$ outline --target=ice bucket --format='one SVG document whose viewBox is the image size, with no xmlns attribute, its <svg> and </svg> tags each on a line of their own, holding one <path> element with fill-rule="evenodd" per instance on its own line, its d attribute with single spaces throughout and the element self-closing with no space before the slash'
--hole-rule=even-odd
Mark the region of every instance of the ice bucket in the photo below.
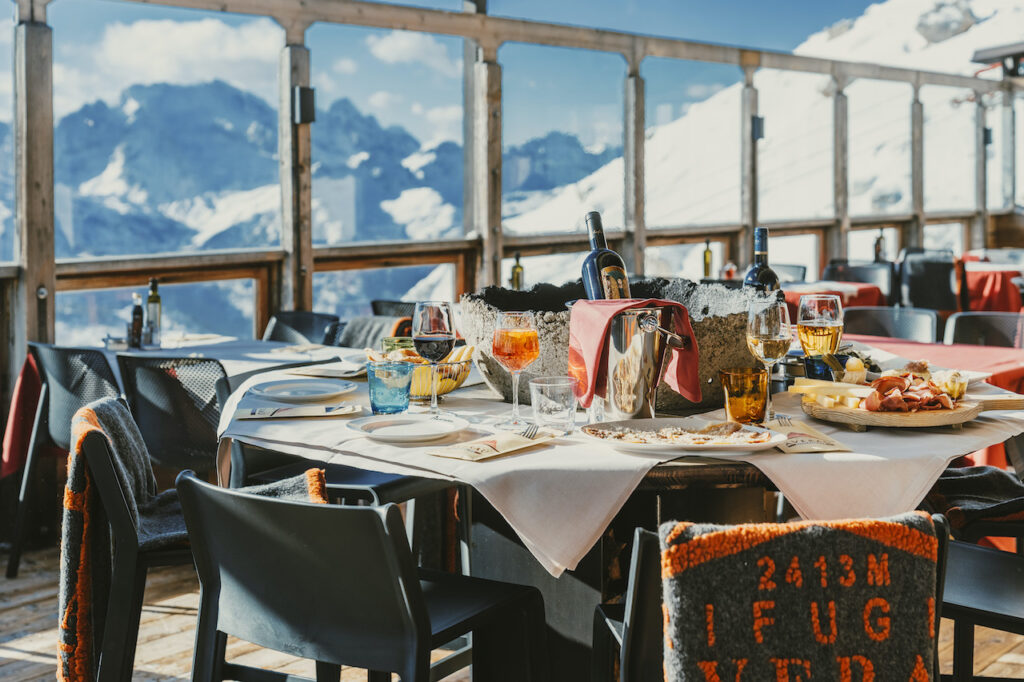
<svg viewBox="0 0 1024 682">
<path fill-rule="evenodd" d="M 657 331 L 647 331 L 642 328 L 645 317 L 653 318 L 658 327 L 671 329 L 673 310 L 669 308 L 651 307 L 623 311 L 612 318 L 609 330 L 606 372 L 607 382 L 607 392 L 604 404 L 604 418 L 611 421 L 654 417 L 656 392 L 661 378 L 666 347 L 666 339 Z"/>
</svg>

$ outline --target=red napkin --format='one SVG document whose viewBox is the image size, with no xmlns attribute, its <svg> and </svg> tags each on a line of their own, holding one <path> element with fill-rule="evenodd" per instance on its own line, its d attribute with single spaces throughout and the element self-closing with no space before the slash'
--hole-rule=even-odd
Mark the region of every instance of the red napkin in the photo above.
<svg viewBox="0 0 1024 682">
<path fill-rule="evenodd" d="M 9 415 L 2 445 L 2 457 L 0 457 L 0 479 L 12 474 L 23 466 L 26 460 L 32 436 L 34 421 L 42 384 L 39 371 L 32 355 L 28 353 L 13 391 Z M 66 458 L 68 454 L 61 449 L 54 446 L 46 449 L 43 453 Z M 44 440 L 49 443 L 48 435 Z"/>
<path fill-rule="evenodd" d="M 606 393 L 607 336 L 612 317 L 625 310 L 655 306 L 674 309 L 671 331 L 689 338 L 692 343 L 684 350 L 666 349 L 667 356 L 664 368 L 663 380 L 676 392 L 694 403 L 701 401 L 701 389 L 698 373 L 699 353 L 686 308 L 678 302 L 656 299 L 604 299 L 600 300 L 579 300 L 572 307 L 570 322 L 569 361 L 569 375 L 579 382 L 577 394 L 583 407 L 589 407 L 595 394 L 603 397 Z"/>
</svg>

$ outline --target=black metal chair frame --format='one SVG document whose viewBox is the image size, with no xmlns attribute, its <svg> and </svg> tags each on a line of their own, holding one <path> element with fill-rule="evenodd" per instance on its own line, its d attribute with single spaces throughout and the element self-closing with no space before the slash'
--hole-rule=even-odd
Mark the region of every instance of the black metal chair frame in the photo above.
<svg viewBox="0 0 1024 682">
<path fill-rule="evenodd" d="M 857 334 L 869 334 L 870 332 L 857 328 L 856 317 L 862 317 L 877 321 L 880 326 L 888 327 L 886 336 L 905 339 L 925 343 L 935 343 L 938 323 L 938 316 L 935 311 L 926 309 L 901 307 L 862 306 L 846 308 L 845 314 L 846 333 Z M 911 327 L 916 327 L 921 320 L 930 328 L 925 337 L 916 335 L 920 330 L 902 328 L 901 319 L 909 322 Z"/>
<path fill-rule="evenodd" d="M 594 616 L 592 680 L 596 682 L 612 682 L 615 660 L 619 661 L 620 678 L 615 682 L 645 682 L 663 678 L 663 629 L 661 563 L 659 539 L 656 533 L 638 527 L 634 534 L 632 557 L 624 603 L 597 605 Z M 949 527 L 944 515 L 932 515 L 938 540 L 936 604 L 942 604 L 944 588 L 946 584 L 946 554 L 949 543 Z M 934 632 L 938 633 L 943 610 L 936 607 Z M 936 646 L 934 670 L 938 671 L 938 650 Z M 1024 594 L 1024 580 L 1020 591 Z"/>
<path fill-rule="evenodd" d="M 262 336 L 263 341 L 282 341 L 290 343 L 327 343 L 326 337 L 329 325 L 338 322 L 340 318 L 336 315 L 329 313 L 320 313 L 309 311 L 279 311 L 272 316 Z"/>
<path fill-rule="evenodd" d="M 466 665 L 472 655 L 475 679 L 511 681 L 545 680 L 543 599 L 535 588 L 415 569 L 397 506 L 361 507 L 316 504 L 263 498 L 206 484 L 187 471 L 178 476 L 178 488 L 200 579 L 200 607 L 192 680 L 286 680 L 286 676 L 225 662 L 225 643 L 229 634 L 259 645 L 317 661 L 317 681 L 338 681 L 342 664 L 368 669 L 370 682 L 384 682 L 396 671 L 404 682 L 424 682 L 445 676 Z M 474 649 L 459 651 L 431 665 L 429 652 L 472 631 Z M 256 545 L 264 552 L 262 561 L 250 561 L 246 555 Z"/>
<path fill-rule="evenodd" d="M 113 554 L 111 587 L 103 632 L 95 633 L 97 649 L 100 653 L 97 682 L 118 682 L 131 679 L 147 572 L 152 567 L 193 564 L 192 553 L 189 547 L 147 550 L 140 550 L 138 530 L 130 515 L 126 494 L 122 488 L 112 465 L 113 457 L 105 437 L 96 431 L 85 436 L 82 447 L 92 479 L 108 521 L 114 548 Z M 98 603 L 94 608 L 103 608 Z"/>
<path fill-rule="evenodd" d="M 87 354 L 106 368 L 107 376 L 101 376 L 102 381 L 111 385 L 110 397 L 120 397 L 115 377 L 104 354 L 97 349 L 61 348 L 30 342 L 28 350 L 35 360 L 41 381 L 41 386 L 25 463 L 23 467 L 22 477 L 12 534 L 11 545 L 6 571 L 6 578 L 14 578 L 18 574 L 31 505 L 35 472 L 40 451 L 49 443 L 66 450 L 70 449 L 70 417 L 62 427 L 63 431 L 57 432 L 56 415 L 52 413 L 59 409 L 52 397 L 53 389 L 49 381 L 54 368 L 43 362 L 41 354 L 50 351 L 61 353 L 78 353 Z M 95 397 L 103 397 L 98 394 L 84 397 L 74 410 L 59 410 L 64 413 L 72 413 Z"/>
<path fill-rule="evenodd" d="M 832 259 L 825 268 L 822 276 L 822 280 L 858 282 L 878 285 L 889 305 L 895 305 L 900 303 L 899 290 L 895 264 L 887 261 L 881 262 L 852 262 L 841 259 Z"/>
<path fill-rule="evenodd" d="M 947 319 L 943 341 L 947 344 L 962 343 L 967 344 L 1008 347 L 1019 347 L 1024 341 L 1020 336 L 1024 335 L 1024 316 L 1017 312 L 987 312 L 966 311 L 953 314 Z M 957 340 L 957 326 L 962 320 L 964 326 L 973 325 L 977 321 L 986 321 L 992 323 L 991 328 L 1000 333 L 1007 333 L 1012 327 L 1013 331 L 1011 342 L 1007 344 L 994 342 L 985 336 L 980 339 L 973 337 L 969 340 Z"/>
</svg>

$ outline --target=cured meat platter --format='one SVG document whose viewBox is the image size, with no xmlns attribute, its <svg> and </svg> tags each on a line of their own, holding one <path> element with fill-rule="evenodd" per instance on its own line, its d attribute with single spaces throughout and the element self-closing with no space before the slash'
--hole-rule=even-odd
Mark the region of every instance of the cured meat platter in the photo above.
<svg viewBox="0 0 1024 682">
<path fill-rule="evenodd" d="M 945 426 L 959 426 L 974 419 L 984 411 L 999 410 L 1024 409 L 1024 395 L 1011 394 L 1005 395 L 968 395 L 957 401 L 953 409 L 941 409 L 912 412 L 891 412 L 875 411 L 838 405 L 827 407 L 820 404 L 812 398 L 806 397 L 801 401 L 801 408 L 808 416 L 825 421 L 846 424 L 854 430 L 863 431 L 869 426 L 908 428 L 921 428 Z"/>
</svg>

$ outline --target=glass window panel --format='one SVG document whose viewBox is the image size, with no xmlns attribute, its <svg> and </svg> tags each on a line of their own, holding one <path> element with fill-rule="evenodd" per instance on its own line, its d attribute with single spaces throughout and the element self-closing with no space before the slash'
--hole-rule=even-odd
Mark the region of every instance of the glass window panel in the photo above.
<svg viewBox="0 0 1024 682">
<path fill-rule="evenodd" d="M 520 263 L 524 269 L 524 288 L 528 289 L 539 283 L 549 283 L 557 286 L 569 282 L 579 280 L 581 276 L 582 264 L 589 252 L 557 254 L 540 256 L 522 257 Z M 502 260 L 502 283 L 507 285 L 511 278 L 511 268 L 515 260 L 507 258 Z"/>
<path fill-rule="evenodd" d="M 463 41 L 458 38 L 413 32 L 371 29 L 320 23 L 307 31 L 307 41 L 313 56 L 311 81 L 317 93 L 317 121 L 312 127 L 312 164 L 313 242 L 318 245 L 337 245 L 355 241 L 420 240 L 461 237 L 463 204 Z"/>
<path fill-rule="evenodd" d="M 177 284 L 161 284 L 163 337 L 165 341 L 180 333 L 215 333 L 247 339 L 254 337 L 254 281 L 249 279 Z M 137 292 L 145 297 L 147 286 L 75 291 L 59 291 L 56 295 L 56 344 L 75 346 L 99 346 L 106 335 L 126 337 L 126 325 L 131 319 L 132 293 Z M 204 305 L 196 305 L 196 301 L 202 301 Z"/>
<path fill-rule="evenodd" d="M 373 314 L 369 303 L 373 300 L 435 300 L 454 301 L 455 268 L 451 263 L 438 265 L 412 266 L 357 270 L 315 272 L 313 284 L 314 309 L 321 312 L 332 312 L 344 319 Z"/>
<path fill-rule="evenodd" d="M 1004 197 L 1003 177 L 1004 139 L 1003 112 L 1003 93 L 991 93 L 984 96 L 984 101 L 986 109 L 986 125 L 991 131 L 991 142 L 986 148 L 986 179 L 987 207 L 991 210 L 1001 210 L 1009 207 L 1010 197 Z"/>
<path fill-rule="evenodd" d="M 672 245 L 648 247 L 645 252 L 645 272 L 648 276 L 679 277 L 697 281 L 704 277 L 704 242 Z M 723 256 L 724 252 L 723 243 L 718 241 L 711 241 L 710 246 L 712 253 L 711 277 L 717 278 L 720 270 L 724 263 Z"/>
<path fill-rule="evenodd" d="M 1016 96 L 1014 102 L 1014 118 L 1016 159 L 1015 166 L 1015 205 L 1019 206 L 1024 205 L 1024 97 Z"/>
<path fill-rule="evenodd" d="M 852 231 L 848 234 L 847 245 L 847 258 L 852 261 L 874 261 L 874 243 L 879 233 L 879 229 L 861 229 Z M 899 230 L 894 227 L 885 227 L 880 230 L 884 240 L 883 256 L 886 260 L 893 261 L 897 259 L 899 251 Z"/>
<path fill-rule="evenodd" d="M 911 109 L 914 89 L 907 83 L 857 79 L 847 87 L 849 131 L 848 149 L 849 153 L 848 185 L 850 215 L 906 214 L 912 212 L 911 181 Z"/>
<path fill-rule="evenodd" d="M 510 44 L 500 49 L 499 58 L 503 68 L 503 132 L 502 211 L 504 230 L 516 234 L 585 231 L 584 214 L 591 210 L 601 211 L 605 228 L 622 228 L 624 183 L 622 159 L 622 122 L 625 64 L 620 55 L 565 48 Z"/>
<path fill-rule="evenodd" d="M 645 218 L 648 228 L 731 223 L 740 222 L 740 128 L 742 73 L 734 66 L 666 59 L 648 58 L 643 61 L 641 71 L 645 81 L 646 104 L 645 189 Z"/>
<path fill-rule="evenodd" d="M 925 224 L 923 234 L 924 242 L 923 246 L 927 249 L 946 250 L 951 250 L 959 257 L 963 252 L 964 224 L 957 222 L 943 223 Z"/>
<path fill-rule="evenodd" d="M 930 86 L 920 88 L 920 98 L 923 104 L 924 122 L 924 199 L 926 211 L 961 210 L 974 208 L 975 109 L 973 92 L 960 89 Z"/>
<path fill-rule="evenodd" d="M 758 114 L 764 118 L 764 138 L 758 141 L 758 219 L 760 222 L 834 216 L 833 101 L 834 87 L 830 77 L 813 74 L 760 68 L 753 79 L 758 92 Z"/>
<path fill-rule="evenodd" d="M 277 69 L 284 32 L 273 20 L 97 0 L 53 4 L 48 13 L 54 36 L 54 79 L 56 256 L 60 258 L 274 246 L 280 242 L 280 192 L 277 153 Z"/>
<path fill-rule="evenodd" d="M 769 236 L 769 265 L 776 263 L 782 264 L 801 265 L 806 266 L 805 281 L 815 281 L 819 279 L 820 269 L 819 252 L 820 254 L 819 235 L 812 233 L 804 234 L 773 236 Z"/>
<path fill-rule="evenodd" d="M 13 126 L 13 49 L 0 50 L 0 262 L 13 261 L 17 258 L 14 251 L 15 241 L 14 170 Z M 13 35 L 14 26 L 12 14 L 8 13 L 0 22 L 0 34 L 9 37 Z"/>
</svg>

